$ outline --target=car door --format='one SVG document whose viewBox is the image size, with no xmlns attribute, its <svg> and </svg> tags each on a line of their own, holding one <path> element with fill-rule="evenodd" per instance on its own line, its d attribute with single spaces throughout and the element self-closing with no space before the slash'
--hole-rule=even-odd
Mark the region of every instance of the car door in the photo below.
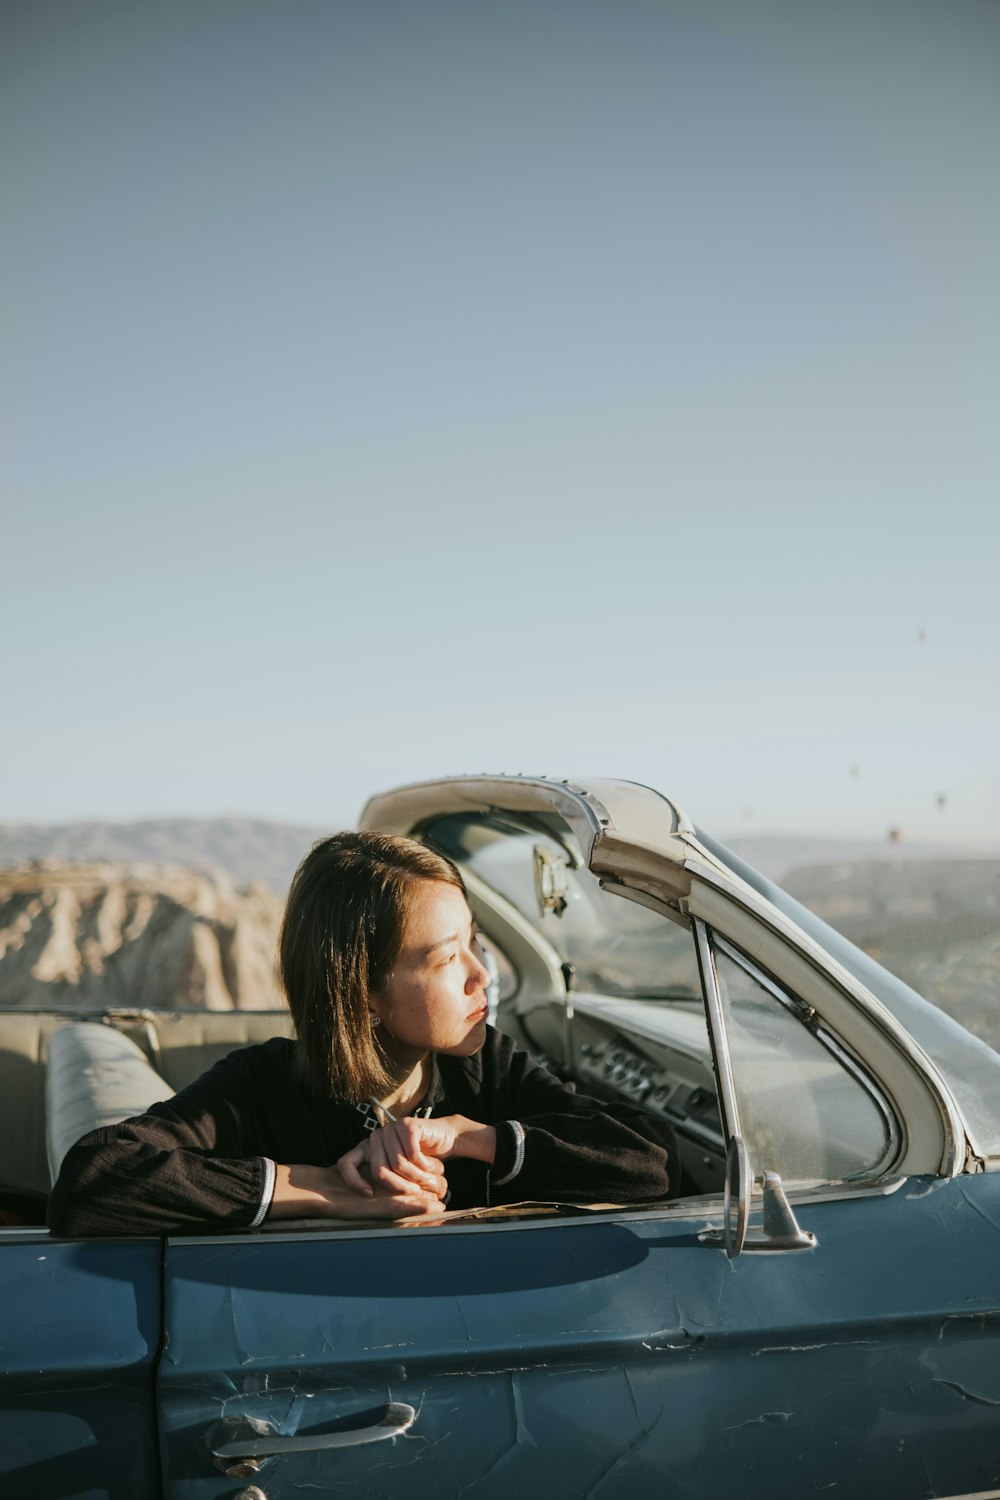
<svg viewBox="0 0 1000 1500">
<path fill-rule="evenodd" d="M 716 933 L 703 929 L 713 975 L 724 998 L 724 1037 L 750 1149 L 792 1181 L 827 1178 L 799 1208 L 806 1249 L 774 1251 L 774 1225 L 751 1224 L 740 1258 L 731 1261 L 719 1240 L 723 1206 L 717 1196 L 696 1195 L 654 1211 L 451 1221 L 411 1228 L 343 1229 L 171 1242 L 166 1252 L 165 1343 L 159 1386 L 167 1496 L 202 1500 L 231 1493 L 226 1481 L 252 1479 L 270 1500 L 303 1490 L 397 1496 L 684 1495 L 713 1500 L 739 1478 L 745 1497 L 793 1497 L 834 1486 L 844 1495 L 982 1493 L 997 1480 L 993 1366 L 996 1360 L 998 1179 L 911 1178 L 879 1172 L 901 1149 L 887 1103 L 803 1019 L 779 985 Z"/>
<path fill-rule="evenodd" d="M 997 1268 L 1000 1264 L 1000 1178 L 967 1179 L 916 1180 L 799 1209 L 819 1243 L 808 1253 L 727 1256 L 699 1239 L 713 1204 L 678 1204 L 659 1211 L 583 1218 L 172 1240 L 166 1248 L 165 1348 L 157 1379 L 166 1500 L 217 1500 L 240 1493 L 277 1500 L 314 1493 L 398 1497 L 536 1497 L 739 1496 L 773 1500 L 830 1492 L 847 1497 L 989 1494 L 1000 1482 Z M 261 1467 L 239 1456 L 256 1448 Z"/>
<path fill-rule="evenodd" d="M 429 829 L 440 848 L 476 853 L 483 925 L 522 973 L 509 1007 L 529 1042 L 551 1016 L 544 1043 L 575 1064 L 574 1026 L 663 1009 L 676 1037 L 691 1030 L 694 1000 L 674 979 L 627 1000 L 626 971 L 660 962 L 652 931 L 595 928 L 590 908 L 573 900 L 586 868 L 657 910 L 668 905 L 671 929 L 694 942 L 715 984 L 711 1066 L 730 1079 L 727 1133 L 742 1122 L 757 1170 L 786 1173 L 804 1234 L 797 1250 L 776 1250 L 756 1195 L 744 1253 L 732 1260 L 721 1242 L 723 1200 L 703 1191 L 653 1209 L 462 1220 L 417 1227 L 335 1228 L 168 1242 L 165 1258 L 165 1347 L 157 1378 L 166 1500 L 216 1500 L 246 1483 L 248 1500 L 315 1493 L 418 1497 L 662 1496 L 788 1500 L 829 1491 L 840 1497 L 986 1495 L 1000 1482 L 997 1441 L 1000 1178 L 937 1176 L 945 1135 L 932 1087 L 918 1076 L 884 1020 L 852 1022 L 852 1000 L 828 980 L 820 957 L 799 952 L 716 881 L 700 888 L 684 864 L 664 866 L 644 815 L 641 844 L 591 808 L 602 864 L 574 842 L 574 830 L 528 804 L 535 790 L 518 785 L 516 816 L 495 814 L 503 788 L 490 783 L 488 805 Z M 371 821 L 408 832 L 439 808 L 440 792 L 394 797 Z M 861 1077 L 860 1040 L 872 1039 L 876 1080 L 891 1072 L 886 1100 Z M 609 1085 L 626 1091 L 637 1076 L 611 1055 Z M 527 865 L 507 867 L 511 827 L 527 853 Z M 796 1087 L 774 1088 L 774 1068 L 790 1065 Z M 591 965 L 586 943 L 596 929 L 603 935 Z M 816 1018 L 829 1001 L 829 1039 Z M 631 905 L 600 891 L 615 912 Z M 750 1207 L 748 1182 L 735 1195 Z M 542 788 L 565 803 L 571 792 Z"/>
<path fill-rule="evenodd" d="M 159 1494 L 153 1379 L 161 1332 L 160 1279 L 161 1245 L 154 1240 L 72 1242 L 53 1239 L 42 1228 L 0 1231 L 0 1494 L 7 1500 L 149 1500 Z"/>
</svg>

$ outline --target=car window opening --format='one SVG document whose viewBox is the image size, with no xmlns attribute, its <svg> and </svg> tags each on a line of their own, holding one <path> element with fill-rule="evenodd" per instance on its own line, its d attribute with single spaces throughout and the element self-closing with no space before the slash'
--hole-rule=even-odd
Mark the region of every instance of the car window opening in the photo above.
<svg viewBox="0 0 1000 1500">
<path fill-rule="evenodd" d="M 586 866 L 570 830 L 556 818 L 493 813 L 439 817 L 421 829 L 422 840 L 454 860 L 466 875 L 484 963 L 490 974 L 490 1015 L 493 1022 L 560 1078 L 601 1101 L 626 1101 L 667 1120 L 676 1132 L 681 1165 L 671 1200 L 722 1193 L 726 1153 L 695 947 L 688 922 L 607 890 Z M 183 1088 L 234 1048 L 292 1031 L 287 1013 L 153 1013 L 123 1010 L 119 1013 L 0 1013 L 0 1093 L 5 1101 L 0 1149 L 0 1226 L 44 1225 L 46 1195 L 67 1144 L 93 1125 L 143 1111 L 149 1101 Z M 755 1171 L 776 1170 L 786 1184 L 862 1183 L 886 1171 L 899 1151 L 893 1112 L 869 1076 L 821 1027 L 807 1023 L 802 1006 L 725 939 L 711 935 L 744 1133 Z M 54 1037 L 71 1022 L 90 1022 L 124 1043 L 108 1066 L 108 1081 L 85 1099 L 57 1084 L 47 1060 Z M 61 1065 L 79 1075 L 79 1058 Z"/>
</svg>

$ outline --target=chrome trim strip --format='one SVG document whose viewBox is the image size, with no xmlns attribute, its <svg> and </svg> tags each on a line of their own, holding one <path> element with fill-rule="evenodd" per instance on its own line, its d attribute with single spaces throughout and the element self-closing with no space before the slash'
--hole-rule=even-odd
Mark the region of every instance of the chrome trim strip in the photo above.
<svg viewBox="0 0 1000 1500">
<path fill-rule="evenodd" d="M 706 925 L 700 918 L 692 918 L 692 925 L 696 942 L 696 950 L 709 1022 L 709 1034 L 721 1108 L 724 1139 L 726 1143 L 734 1137 L 742 1137 L 741 1125 L 731 1061 L 729 1054 L 724 1014 L 712 949 Z"/>
<path fill-rule="evenodd" d="M 517 1217 L 515 1204 L 509 1217 L 496 1217 L 506 1210 L 493 1210 L 491 1218 L 473 1216 L 477 1211 L 452 1211 L 430 1220 L 374 1223 L 366 1220 L 332 1221 L 314 1218 L 299 1221 L 275 1220 L 281 1229 L 236 1232 L 224 1235 L 168 1236 L 168 1245 L 195 1247 L 212 1245 L 232 1247 L 234 1243 L 299 1242 L 319 1235 L 334 1240 L 369 1238 L 391 1234 L 425 1233 L 428 1229 L 458 1233 L 543 1231 L 552 1227 L 580 1229 L 611 1219 L 622 1224 L 668 1222 L 692 1223 L 709 1228 L 713 1219 L 721 1219 L 723 1200 L 720 1192 L 643 1207 L 624 1205 L 582 1206 L 570 1214 L 563 1205 L 540 1204 L 538 1217 Z M 858 1184 L 840 1188 L 823 1184 L 808 1188 L 788 1188 L 788 1195 L 792 1204 L 812 1204 L 893 1196 L 910 1179 L 903 1177 L 862 1186 Z M 52 1238 L 43 1230 L 43 1242 Z M 0 1235 L 16 1233 L 9 1229 Z"/>
</svg>

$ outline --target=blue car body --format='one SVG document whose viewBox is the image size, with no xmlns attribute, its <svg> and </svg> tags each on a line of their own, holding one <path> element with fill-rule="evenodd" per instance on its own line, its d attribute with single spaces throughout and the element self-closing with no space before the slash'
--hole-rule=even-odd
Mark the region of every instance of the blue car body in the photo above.
<svg viewBox="0 0 1000 1500">
<path fill-rule="evenodd" d="M 952 1115 L 943 1111 L 939 1137 L 914 1083 L 911 1104 L 903 1071 L 918 1053 L 900 1046 L 899 1076 L 879 1076 L 897 1119 L 891 1163 L 866 1179 L 786 1185 L 791 1217 L 812 1238 L 793 1249 L 768 1236 L 761 1180 L 738 1181 L 732 1152 L 721 1161 L 730 1196 L 700 1191 L 655 1207 L 486 1211 L 404 1226 L 301 1225 L 264 1233 L 60 1242 L 38 1226 L 0 1229 L 4 1295 L 0 1324 L 0 1494 L 7 1500 L 208 1500 L 362 1494 L 393 1500 L 562 1497 L 793 1500 L 828 1494 L 844 1499 L 1000 1496 L 1000 1177 L 981 1138 L 947 1139 Z M 438 787 L 398 815 L 410 828 L 448 797 Z M 749 1222 L 742 1254 L 732 1222 L 745 1189 Z M 921 1150 L 941 1160 L 932 1171 L 907 1168 Z M 714 1056 L 716 1072 L 740 1068 L 735 1036 L 731 1058 Z M 721 1097 L 719 1150 L 734 1139 Z M 495 780 L 481 800 L 492 817 L 503 785 Z M 538 1024 L 551 1008 L 532 1002 Z"/>
<path fill-rule="evenodd" d="M 430 1497 L 717 1495 L 735 1493 L 789 1500 L 831 1489 L 850 1497 L 982 1494 L 1000 1486 L 1000 1309 L 1000 1177 L 981 1175 L 949 1182 L 916 1178 L 864 1204 L 817 1203 L 808 1215 L 820 1248 L 803 1256 L 728 1259 L 698 1242 L 699 1219 L 649 1213 L 553 1223 L 465 1225 L 443 1234 L 423 1229 L 157 1241 L 51 1243 L 40 1237 L 6 1245 L 0 1428 L 0 1493 L 17 1498 L 222 1500 L 240 1488 L 215 1467 L 208 1436 L 220 1419 L 254 1418 L 287 1437 L 366 1427 L 393 1401 L 416 1408 L 413 1427 L 390 1441 L 267 1458 L 253 1480 L 271 1500 L 308 1493 Z"/>
</svg>

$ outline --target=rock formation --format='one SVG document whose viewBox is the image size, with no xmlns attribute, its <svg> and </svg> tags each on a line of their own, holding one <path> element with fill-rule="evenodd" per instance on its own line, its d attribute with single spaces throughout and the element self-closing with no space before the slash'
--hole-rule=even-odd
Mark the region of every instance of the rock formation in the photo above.
<svg viewBox="0 0 1000 1500">
<path fill-rule="evenodd" d="M 263 884 L 240 889 L 224 872 L 198 872 L 174 866 L 92 864 L 66 867 L 44 860 L 0 872 L 0 1004 L 35 1008 L 270 1009 L 283 1005 L 273 972 L 281 903 Z"/>
</svg>

